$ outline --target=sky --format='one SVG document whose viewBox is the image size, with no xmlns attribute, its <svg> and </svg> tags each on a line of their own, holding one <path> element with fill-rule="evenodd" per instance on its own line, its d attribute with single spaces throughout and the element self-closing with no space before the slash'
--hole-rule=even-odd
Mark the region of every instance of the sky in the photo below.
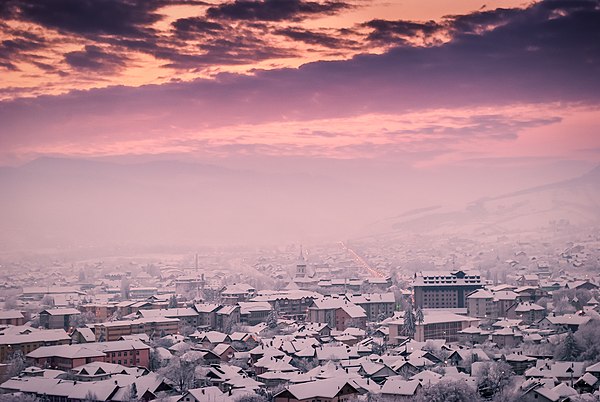
<svg viewBox="0 0 600 402">
<path fill-rule="evenodd" d="M 273 173 L 294 173 L 361 177 L 361 183 L 382 181 L 381 189 L 404 180 L 411 192 L 418 192 L 421 179 L 430 197 L 417 197 L 405 208 L 436 202 L 433 189 L 448 187 L 444 197 L 459 201 L 573 177 L 594 168 L 600 160 L 600 2 L 596 0 L 495 1 L 281 0 L 230 1 L 162 0 L 0 0 L 0 166 L 15 167 L 46 157 L 132 163 L 167 160 Z"/>
</svg>

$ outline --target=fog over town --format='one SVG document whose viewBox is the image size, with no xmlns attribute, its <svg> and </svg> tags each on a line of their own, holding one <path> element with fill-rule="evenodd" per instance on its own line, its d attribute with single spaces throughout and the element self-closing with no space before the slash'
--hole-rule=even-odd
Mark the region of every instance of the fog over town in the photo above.
<svg viewBox="0 0 600 402">
<path fill-rule="evenodd" d="M 599 0 L 477 1 L 247 0 L 51 0 L 0 0 L 0 402 L 144 402 L 374 402 L 395 401 L 436 402 L 600 402 L 600 4 Z"/>
</svg>

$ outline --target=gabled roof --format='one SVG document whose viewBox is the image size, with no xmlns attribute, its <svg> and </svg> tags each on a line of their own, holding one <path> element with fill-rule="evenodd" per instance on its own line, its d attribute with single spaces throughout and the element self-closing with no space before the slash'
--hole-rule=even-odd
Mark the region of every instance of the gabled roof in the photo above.
<svg viewBox="0 0 600 402">
<path fill-rule="evenodd" d="M 331 378 L 330 379 L 318 380 L 305 383 L 290 385 L 288 389 L 276 394 L 275 397 L 280 396 L 284 396 L 287 392 L 296 399 L 300 400 L 318 398 L 334 398 L 345 388 L 358 393 L 359 391 L 347 378 Z"/>
<path fill-rule="evenodd" d="M 57 308 L 55 309 L 49 309 L 43 310 L 43 311 L 39 313 L 42 314 L 46 313 L 53 316 L 66 315 L 74 315 L 81 314 L 79 310 L 72 308 Z"/>
<path fill-rule="evenodd" d="M 194 305 L 194 309 L 199 313 L 208 313 L 215 312 L 221 306 L 218 304 L 207 303 L 204 303 L 200 304 L 196 304 Z"/>
<path fill-rule="evenodd" d="M 25 317 L 23 315 L 20 311 L 16 310 L 6 310 L 4 311 L 0 311 L 0 320 L 16 319 L 20 319 Z"/>
<path fill-rule="evenodd" d="M 234 352 L 235 352 L 235 350 L 231 345 L 224 343 L 220 343 L 213 348 L 212 352 L 219 356 L 222 356 L 226 351 L 230 349 Z"/>
<path fill-rule="evenodd" d="M 422 386 L 418 380 L 406 380 L 400 376 L 394 377 L 389 377 L 381 389 L 381 393 L 386 395 L 407 396 L 414 396 L 418 388 Z"/>
</svg>

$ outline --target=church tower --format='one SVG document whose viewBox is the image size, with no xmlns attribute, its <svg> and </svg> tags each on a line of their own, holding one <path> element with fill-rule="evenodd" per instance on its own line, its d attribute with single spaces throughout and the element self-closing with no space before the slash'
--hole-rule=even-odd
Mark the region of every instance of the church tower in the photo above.
<svg viewBox="0 0 600 402">
<path fill-rule="evenodd" d="M 304 278 L 306 275 L 306 267 L 307 267 L 306 263 L 301 246 L 300 249 L 300 253 L 296 267 L 296 278 Z"/>
</svg>

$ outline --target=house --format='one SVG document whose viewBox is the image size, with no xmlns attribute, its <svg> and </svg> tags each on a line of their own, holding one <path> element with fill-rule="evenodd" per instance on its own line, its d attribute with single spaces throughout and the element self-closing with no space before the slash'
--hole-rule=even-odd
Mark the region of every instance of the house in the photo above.
<svg viewBox="0 0 600 402">
<path fill-rule="evenodd" d="M 47 329 L 61 329 L 68 330 L 71 326 L 71 318 L 77 316 L 81 314 L 79 310 L 72 308 L 59 308 L 55 309 L 50 309 L 44 310 L 39 313 L 40 326 Z"/>
<path fill-rule="evenodd" d="M 459 342 L 465 344 L 463 343 L 479 344 L 484 343 L 489 337 L 491 333 L 478 327 L 470 326 L 458 332 Z"/>
<path fill-rule="evenodd" d="M 120 388 L 118 384 L 110 381 L 87 382 L 71 380 L 57 379 L 38 377 L 14 377 L 1 384 L 0 389 L 5 393 L 22 393 L 35 396 L 35 397 L 46 400 L 72 402 L 84 401 L 87 395 L 95 395 L 95 401 L 109 401 L 113 399 Z"/>
<path fill-rule="evenodd" d="M 520 397 L 520 401 L 527 402 L 559 402 L 568 401 L 568 398 L 561 398 L 560 395 L 551 388 L 546 387 L 539 383 L 536 383 L 525 391 L 523 395 Z"/>
<path fill-rule="evenodd" d="M 471 364 L 475 362 L 486 362 L 491 360 L 487 354 L 483 350 L 479 348 L 474 348 L 472 349 L 459 349 L 452 352 L 448 358 L 451 364 L 463 370 L 463 371 L 470 372 Z"/>
<path fill-rule="evenodd" d="M 92 314 L 95 318 L 96 322 L 101 322 L 109 320 L 116 312 L 118 308 L 116 304 L 88 303 L 82 304 L 77 308 L 84 314 Z"/>
<path fill-rule="evenodd" d="M 248 302 L 238 302 L 240 309 L 240 322 L 247 325 L 255 325 L 262 322 L 265 322 L 271 311 L 273 311 L 273 308 L 270 303 L 266 302 L 259 302 L 252 301 Z"/>
<path fill-rule="evenodd" d="M 410 362 L 406 360 L 400 359 L 391 366 L 394 371 L 400 376 L 405 379 L 407 379 L 415 375 L 422 370 L 419 369 Z"/>
<path fill-rule="evenodd" d="M 223 393 L 218 387 L 214 386 L 210 386 L 208 387 L 200 388 L 196 388 L 188 390 L 185 394 L 178 399 L 174 400 L 177 402 L 227 402 L 231 400 L 231 397 L 227 394 Z"/>
<path fill-rule="evenodd" d="M 507 317 L 509 308 L 514 305 L 519 295 L 512 290 L 503 289 L 505 290 L 500 290 L 494 291 L 494 311 L 497 317 Z"/>
<path fill-rule="evenodd" d="M 368 293 L 357 295 L 348 294 L 346 297 L 348 301 L 361 307 L 366 312 L 368 321 L 380 321 L 382 317 L 387 318 L 393 316 L 396 304 L 394 295 L 391 291 L 387 293 Z"/>
<path fill-rule="evenodd" d="M 538 304 L 530 302 L 523 302 L 516 304 L 508 310 L 514 310 L 515 317 L 521 319 L 524 323 L 528 324 L 532 324 L 538 322 L 546 316 L 546 309 Z"/>
<path fill-rule="evenodd" d="M 328 379 L 312 381 L 305 383 L 291 385 L 286 389 L 274 395 L 274 402 L 310 402 L 318 400 L 325 401 L 345 401 L 360 394 L 360 387 L 348 379 L 342 378 L 331 378 Z"/>
<path fill-rule="evenodd" d="M 260 302 L 268 302 L 273 308 L 278 310 L 280 316 L 292 319 L 305 319 L 307 315 L 309 307 L 314 299 L 321 297 L 321 295 L 311 291 L 296 289 L 286 289 L 288 290 L 272 291 L 259 291 L 257 296 L 251 299 L 251 301 Z"/>
<path fill-rule="evenodd" d="M 233 358 L 236 351 L 230 344 L 222 343 L 220 343 L 213 348 L 212 352 L 219 357 L 221 361 L 227 362 Z"/>
<path fill-rule="evenodd" d="M 579 290 L 581 289 L 590 290 L 597 290 L 599 286 L 587 280 L 583 281 L 584 280 L 578 280 L 580 281 L 567 282 L 565 286 L 568 289 L 575 289 Z"/>
<path fill-rule="evenodd" d="M 536 358 L 524 355 L 520 353 L 514 353 L 506 355 L 505 358 L 506 363 L 510 365 L 514 373 L 518 375 L 524 375 L 525 371 L 534 366 L 537 360 Z"/>
<path fill-rule="evenodd" d="M 540 283 L 540 279 L 538 275 L 536 274 L 524 274 L 519 277 L 516 282 L 520 286 L 538 286 Z"/>
<path fill-rule="evenodd" d="M 493 331 L 491 336 L 493 342 L 497 344 L 499 348 L 515 348 L 523 342 L 523 334 L 519 331 L 514 328 L 507 327 Z"/>
<path fill-rule="evenodd" d="M 598 390 L 600 384 L 600 380 L 589 372 L 587 372 L 582 376 L 575 382 L 574 387 L 579 393 L 592 393 Z"/>
<path fill-rule="evenodd" d="M 73 330 L 70 336 L 73 343 L 83 343 L 94 342 L 96 341 L 96 337 L 92 329 L 87 327 L 83 327 L 81 328 L 77 328 Z"/>
<path fill-rule="evenodd" d="M 222 305 L 211 303 L 203 303 L 201 304 L 195 304 L 193 308 L 198 314 L 198 324 L 197 326 L 203 329 L 216 329 L 216 325 L 217 321 L 216 312 Z"/>
<path fill-rule="evenodd" d="M 225 305 L 216 310 L 216 329 L 225 332 L 231 332 L 232 326 L 240 322 L 240 307 L 237 305 Z"/>
<path fill-rule="evenodd" d="M 202 344 L 203 346 L 208 348 L 212 348 L 219 344 L 224 343 L 231 343 L 231 339 L 230 336 L 222 332 L 214 331 L 210 331 L 206 332 L 197 332 L 190 335 L 190 338 L 198 343 Z"/>
<path fill-rule="evenodd" d="M 467 314 L 472 317 L 481 318 L 491 318 L 496 316 L 495 310 L 494 295 L 490 291 L 483 289 L 478 289 L 467 296 Z"/>
<path fill-rule="evenodd" d="M 246 284 L 243 283 L 239 284 L 234 284 L 223 287 L 220 291 L 220 298 L 222 303 L 228 305 L 234 305 L 239 302 L 248 301 L 256 295 L 256 290 L 253 286 Z"/>
<path fill-rule="evenodd" d="M 544 290 L 537 286 L 523 286 L 515 289 L 514 291 L 517 295 L 517 299 L 520 301 L 527 301 L 535 303 L 540 299 L 544 297 L 548 297 L 548 292 L 544 291 Z"/>
<path fill-rule="evenodd" d="M 71 379 L 78 381 L 100 381 L 108 379 L 114 375 L 122 374 L 123 375 L 132 375 L 139 376 L 147 374 L 148 370 L 144 368 L 130 367 L 123 366 L 121 365 L 97 361 L 74 368 L 69 373 Z"/>
<path fill-rule="evenodd" d="M 383 385 L 381 389 L 381 395 L 387 400 L 394 401 L 413 400 L 419 390 L 422 386 L 421 382 L 417 380 L 407 380 L 399 375 L 395 377 L 389 377 Z"/>
<path fill-rule="evenodd" d="M 392 376 L 396 376 L 397 372 L 385 364 L 371 361 L 365 361 L 361 363 L 358 373 L 362 376 L 371 379 L 379 384 L 385 382 L 388 377 Z"/>
<path fill-rule="evenodd" d="M 13 326 L 20 326 L 25 324 L 25 318 L 21 312 L 16 310 L 6 310 L 4 311 L 0 311 L 0 326 L 12 325 Z"/>
<path fill-rule="evenodd" d="M 326 324 L 331 328 L 342 331 L 350 327 L 365 328 L 367 316 L 364 310 L 360 307 L 350 302 L 343 297 L 331 296 L 313 300 L 312 304 L 309 308 L 308 321 L 314 323 L 322 323 Z"/>
<path fill-rule="evenodd" d="M 551 315 L 541 319 L 538 323 L 539 328 L 545 330 L 552 330 L 556 332 L 563 332 L 570 331 L 574 333 L 578 330 L 579 326 L 587 323 L 591 319 L 590 316 L 574 314 L 566 314 L 557 316 Z"/>
</svg>

